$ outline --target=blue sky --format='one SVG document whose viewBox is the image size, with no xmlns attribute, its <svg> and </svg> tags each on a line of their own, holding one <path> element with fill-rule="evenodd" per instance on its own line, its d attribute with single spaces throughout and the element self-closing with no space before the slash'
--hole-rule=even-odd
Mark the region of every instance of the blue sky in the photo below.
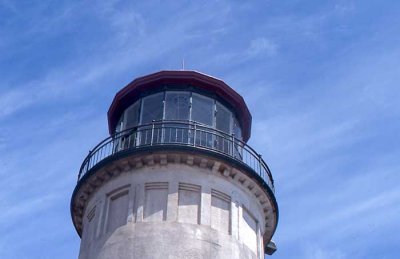
<svg viewBox="0 0 400 259">
<path fill-rule="evenodd" d="M 276 181 L 276 195 L 280 209 L 280 221 L 274 238 L 279 248 L 272 258 L 340 259 L 345 258 L 398 258 L 400 239 L 400 176 L 399 172 L 400 142 L 400 1 L 295 1 L 96 1 L 22 1 L 0 0 L 0 208 L 0 258 L 77 259 L 80 241 L 72 225 L 69 212 L 69 203 L 79 167 L 89 149 L 107 136 L 106 112 L 116 92 L 136 77 L 161 70 L 180 69 L 183 57 L 186 69 L 200 71 L 222 79 L 243 95 L 253 115 L 253 132 L 249 142 L 268 162 Z"/>
</svg>

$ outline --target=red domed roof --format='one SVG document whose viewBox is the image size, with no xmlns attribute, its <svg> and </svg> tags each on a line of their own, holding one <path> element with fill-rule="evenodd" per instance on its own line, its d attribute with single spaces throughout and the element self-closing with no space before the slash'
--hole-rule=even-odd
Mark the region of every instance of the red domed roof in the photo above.
<svg viewBox="0 0 400 259">
<path fill-rule="evenodd" d="M 161 71 L 152 74 L 137 78 L 122 89 L 116 94 L 108 111 L 108 122 L 110 134 L 113 134 L 116 125 L 120 117 L 126 108 L 127 108 L 137 99 L 140 92 L 156 89 L 163 85 L 173 84 L 176 85 L 185 84 L 214 93 L 219 97 L 232 106 L 237 115 L 239 121 L 242 127 L 243 140 L 246 141 L 250 138 L 252 117 L 243 98 L 223 81 L 207 75 L 194 71 Z"/>
</svg>

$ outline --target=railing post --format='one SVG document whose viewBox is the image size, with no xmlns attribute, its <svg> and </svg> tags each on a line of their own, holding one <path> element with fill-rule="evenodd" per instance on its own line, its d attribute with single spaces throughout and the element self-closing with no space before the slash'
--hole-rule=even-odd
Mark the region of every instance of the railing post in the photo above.
<svg viewBox="0 0 400 259">
<path fill-rule="evenodd" d="M 90 149 L 87 157 L 88 157 L 86 168 L 85 173 L 89 170 L 90 161 L 91 159 L 91 155 L 92 151 Z"/>
<path fill-rule="evenodd" d="M 196 124 L 194 124 L 194 128 L 193 141 L 193 145 L 195 148 L 196 144 L 196 133 L 197 129 Z"/>
<path fill-rule="evenodd" d="M 154 130 L 154 121 L 153 121 L 151 133 L 151 143 L 149 144 L 153 145 Z"/>
<path fill-rule="evenodd" d="M 118 151 L 116 151 L 118 147 L 116 144 L 118 135 L 119 134 L 114 134 L 111 139 L 111 144 L 112 142 L 111 149 L 112 147 L 111 153 L 112 155 Z"/>
<path fill-rule="evenodd" d="M 235 153 L 235 145 L 234 147 L 235 143 L 235 135 L 233 132 L 231 138 L 232 143 L 231 148 L 231 152 L 230 152 L 232 157 L 236 159 L 235 155 L 234 151 Z"/>
<path fill-rule="evenodd" d="M 259 173 L 262 178 L 264 178 L 262 174 L 262 167 L 261 163 L 262 159 L 262 155 L 261 154 L 257 154 L 258 158 Z"/>
<path fill-rule="evenodd" d="M 271 183 L 271 187 L 273 192 L 275 193 L 274 179 L 271 177 L 269 177 L 269 179 Z"/>
</svg>

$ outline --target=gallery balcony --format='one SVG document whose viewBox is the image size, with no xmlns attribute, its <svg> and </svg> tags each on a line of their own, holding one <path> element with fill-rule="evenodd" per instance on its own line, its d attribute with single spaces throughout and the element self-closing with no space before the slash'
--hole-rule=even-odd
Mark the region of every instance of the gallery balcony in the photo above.
<svg viewBox="0 0 400 259">
<path fill-rule="evenodd" d="M 78 182 L 89 172 L 107 163 L 136 153 L 145 151 L 168 150 L 177 150 L 199 152 L 211 155 L 217 156 L 239 166 L 243 167 L 253 174 L 258 180 L 262 180 L 262 184 L 267 187 L 274 193 L 274 183 L 272 175 L 267 165 L 258 153 L 252 148 L 244 142 L 238 139 L 233 135 L 229 135 L 221 131 L 208 126 L 188 121 L 159 121 L 125 130 L 105 139 L 92 149 L 84 160 L 79 171 Z"/>
</svg>

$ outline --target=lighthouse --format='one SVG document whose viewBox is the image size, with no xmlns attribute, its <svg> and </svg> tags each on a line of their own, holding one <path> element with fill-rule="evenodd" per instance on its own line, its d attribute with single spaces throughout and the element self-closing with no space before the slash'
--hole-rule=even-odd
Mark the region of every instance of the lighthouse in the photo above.
<svg viewBox="0 0 400 259">
<path fill-rule="evenodd" d="M 252 117 L 243 98 L 222 80 L 194 71 L 161 71 L 133 80 L 116 94 L 107 113 L 109 136 L 92 148 L 80 167 L 76 186 L 71 197 L 71 215 L 74 226 L 81 239 L 79 259 L 135 259 L 200 258 L 261 259 L 277 250 L 272 238 L 278 223 L 278 208 L 272 174 L 262 156 L 247 144 L 251 134 Z"/>
</svg>

